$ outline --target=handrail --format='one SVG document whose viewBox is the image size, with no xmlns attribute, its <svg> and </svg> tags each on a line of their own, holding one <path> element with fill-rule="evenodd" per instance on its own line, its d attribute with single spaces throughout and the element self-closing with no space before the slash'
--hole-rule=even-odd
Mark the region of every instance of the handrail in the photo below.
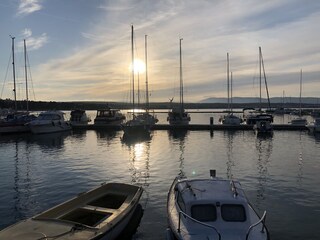
<svg viewBox="0 0 320 240">
<path fill-rule="evenodd" d="M 265 226 L 266 212 L 266 211 L 264 211 L 264 213 L 260 220 L 257 222 L 251 225 L 248 229 L 246 236 L 246 240 L 248 240 L 249 235 L 252 229 L 262 222 L 262 226 L 261 233 L 265 232 L 264 231 Z"/>
<path fill-rule="evenodd" d="M 202 222 L 195 219 L 185 213 L 181 211 L 179 211 L 179 222 L 177 231 L 180 232 L 180 227 L 181 223 L 180 225 L 181 219 L 180 221 L 181 217 L 181 213 L 184 217 L 186 217 L 195 222 L 201 225 L 211 228 L 215 230 L 219 237 L 219 240 L 221 240 L 221 235 L 217 229 L 213 226 Z"/>
</svg>

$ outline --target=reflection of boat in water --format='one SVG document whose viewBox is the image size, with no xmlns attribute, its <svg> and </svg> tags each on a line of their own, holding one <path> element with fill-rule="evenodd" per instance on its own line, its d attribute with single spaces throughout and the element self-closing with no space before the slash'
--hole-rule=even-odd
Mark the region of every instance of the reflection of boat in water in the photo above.
<svg viewBox="0 0 320 240">
<path fill-rule="evenodd" d="M 66 131 L 62 132 L 46 133 L 40 134 L 30 135 L 27 140 L 29 142 L 34 142 L 41 147 L 46 148 L 50 148 L 54 147 L 57 148 L 61 148 L 63 147 L 65 143 L 64 142 L 67 137 L 70 136 L 70 132 Z"/>
<path fill-rule="evenodd" d="M 94 120 L 94 124 L 97 125 L 118 125 L 122 123 L 125 119 L 125 118 L 124 114 L 121 113 L 119 109 L 115 109 L 107 108 L 108 109 L 97 110 L 96 118 Z"/>
<path fill-rule="evenodd" d="M 78 126 L 87 125 L 91 120 L 87 115 L 85 111 L 86 110 L 75 109 L 77 110 L 72 110 L 70 114 L 71 115 L 70 120 L 70 124 L 73 126 Z"/>
<path fill-rule="evenodd" d="M 196 179 L 176 178 L 169 190 L 167 201 L 167 209 L 168 221 L 170 229 L 167 235 L 169 239 L 217 239 L 229 240 L 240 239 L 238 240 L 253 239 L 258 240 L 262 239 L 266 240 L 269 239 L 269 234 L 265 225 L 266 211 L 261 218 L 260 218 L 246 198 L 244 191 L 238 181 L 231 180 L 227 180 L 215 177 L 215 171 L 210 171 L 213 177 L 209 179 Z"/>
<path fill-rule="evenodd" d="M 127 129 L 126 133 L 125 131 L 121 139 L 123 143 L 125 143 L 129 145 L 139 143 L 139 142 L 143 142 L 148 141 L 152 139 L 152 135 L 147 129 L 144 131 L 143 132 L 140 128 L 134 129 L 136 128 L 130 128 L 129 133 Z"/>
<path fill-rule="evenodd" d="M 306 126 L 311 133 L 320 133 L 320 118 L 315 118 L 315 120 L 307 125 Z"/>
<path fill-rule="evenodd" d="M 123 232 L 133 216 L 139 204 L 139 200 L 144 190 L 140 187 L 128 184 L 116 183 L 109 183 L 87 192 L 80 194 L 76 197 L 68 201 L 50 209 L 34 217 L 8 227 L 0 232 L 0 239 L 21 239 L 25 240 L 32 239 L 94 239 L 106 239 L 110 240 L 115 239 Z"/>
<path fill-rule="evenodd" d="M 64 114 L 63 112 L 59 111 L 47 111 L 40 113 L 40 114 L 36 120 L 32 121 L 27 124 L 29 127 L 32 133 L 37 134 L 49 133 L 66 131 L 71 130 L 71 127 L 68 121 L 65 121 Z"/>
</svg>

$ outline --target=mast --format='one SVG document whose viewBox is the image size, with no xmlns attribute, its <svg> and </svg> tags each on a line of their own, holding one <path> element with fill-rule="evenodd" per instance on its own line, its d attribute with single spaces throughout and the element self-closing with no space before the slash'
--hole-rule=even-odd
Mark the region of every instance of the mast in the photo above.
<svg viewBox="0 0 320 240">
<path fill-rule="evenodd" d="M 232 110 L 233 100 L 232 90 L 233 86 L 233 77 L 232 72 L 230 72 L 231 75 L 230 78 L 231 76 L 230 81 L 230 111 L 232 115 L 233 108 Z"/>
<path fill-rule="evenodd" d="M 262 106 L 262 101 L 261 97 L 262 99 L 261 80 L 261 73 L 262 57 L 261 48 L 259 45 L 259 87 L 260 91 L 259 98 L 260 110 L 261 112 Z"/>
<path fill-rule="evenodd" d="M 227 101 L 228 105 L 227 103 L 229 114 L 230 112 L 230 87 L 229 72 L 229 53 L 227 53 Z"/>
<path fill-rule="evenodd" d="M 261 86 L 262 76 L 262 69 L 263 71 L 265 84 L 267 96 L 269 110 L 271 110 L 271 106 L 269 94 L 267 82 L 265 71 L 263 58 L 262 55 L 261 47 L 259 47 L 259 59 L 260 65 L 259 63 L 260 77 L 260 111 L 262 107 L 262 96 L 261 92 L 262 90 Z"/>
<path fill-rule="evenodd" d="M 26 83 L 25 81 L 26 87 L 26 109 L 28 113 L 29 110 L 28 95 L 28 88 L 27 73 L 27 60 L 26 45 L 26 41 L 24 38 L 24 53 L 25 69 L 25 79 Z"/>
<path fill-rule="evenodd" d="M 183 100 L 183 83 L 182 68 L 182 56 L 181 43 L 183 39 L 184 38 L 180 38 L 179 40 L 180 46 L 180 107 L 181 115 L 184 111 Z"/>
<path fill-rule="evenodd" d="M 15 68 L 14 53 L 14 41 L 15 37 L 12 37 L 10 34 L 10 36 L 12 40 L 12 57 L 13 73 L 14 88 L 13 90 L 14 94 L 15 110 L 16 111 L 17 111 L 17 107 L 16 92 L 16 85 L 15 72 Z"/>
<path fill-rule="evenodd" d="M 134 87 L 134 45 L 133 41 L 134 35 L 134 28 L 132 24 L 131 26 L 131 54 L 132 60 L 131 58 L 132 62 L 132 98 L 133 102 L 132 103 L 133 110 L 133 114 L 134 116 L 135 104 Z"/>
<path fill-rule="evenodd" d="M 302 90 L 302 68 L 300 71 L 300 90 L 299 105 L 299 117 L 301 117 L 301 112 L 302 114 L 301 108 L 302 102 L 301 104 Z"/>
<path fill-rule="evenodd" d="M 147 56 L 147 35 L 145 35 L 145 67 L 146 65 L 145 75 L 146 83 L 145 81 L 146 85 L 146 111 L 148 114 L 149 110 L 149 100 L 148 85 L 148 71 Z"/>
</svg>

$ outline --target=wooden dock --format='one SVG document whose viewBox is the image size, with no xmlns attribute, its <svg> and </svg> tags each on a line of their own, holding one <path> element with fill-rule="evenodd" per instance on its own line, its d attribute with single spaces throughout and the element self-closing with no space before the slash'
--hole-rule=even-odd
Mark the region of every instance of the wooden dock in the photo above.
<svg viewBox="0 0 320 240">
<path fill-rule="evenodd" d="M 237 125 L 209 124 L 198 124 L 180 125 L 172 126 L 174 125 L 164 124 L 156 124 L 151 127 L 151 130 L 187 130 L 194 131 L 211 130 L 209 131 L 216 130 L 253 130 L 253 126 L 251 125 Z M 118 131 L 122 130 L 120 125 L 99 125 L 89 124 L 87 125 L 77 126 L 73 126 L 71 127 L 75 130 L 103 130 Z M 273 124 L 273 130 L 278 131 L 284 130 L 286 131 L 290 130 L 295 131 L 309 130 L 304 126 L 300 126 L 288 124 Z"/>
</svg>

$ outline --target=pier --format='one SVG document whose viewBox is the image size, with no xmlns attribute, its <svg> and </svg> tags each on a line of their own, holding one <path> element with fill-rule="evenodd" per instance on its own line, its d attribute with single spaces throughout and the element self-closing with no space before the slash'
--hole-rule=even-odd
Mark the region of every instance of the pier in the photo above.
<svg viewBox="0 0 320 240">
<path fill-rule="evenodd" d="M 151 130 L 188 130 L 192 131 L 211 130 L 209 131 L 218 130 L 253 130 L 253 125 L 234 125 L 212 124 L 198 124 L 178 125 L 160 124 L 156 124 L 152 126 L 151 125 Z M 87 124 L 89 125 L 73 126 L 72 127 L 73 129 L 78 130 L 108 130 L 117 131 L 121 130 L 121 126 L 119 125 L 101 125 Z M 289 130 L 296 131 L 308 130 L 306 126 L 293 125 L 289 124 L 273 124 L 273 130 L 278 131 L 284 130 L 287 131 Z"/>
</svg>

